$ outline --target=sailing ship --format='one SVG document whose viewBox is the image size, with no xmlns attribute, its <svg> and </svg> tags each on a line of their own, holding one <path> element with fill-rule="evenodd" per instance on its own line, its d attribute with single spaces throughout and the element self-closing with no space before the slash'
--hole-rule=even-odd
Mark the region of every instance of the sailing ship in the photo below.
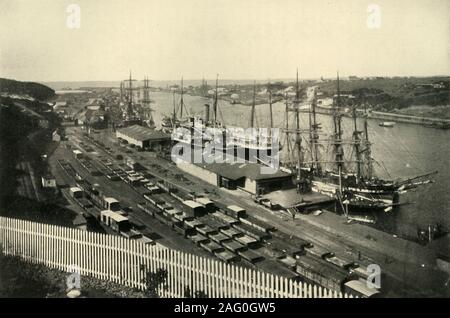
<svg viewBox="0 0 450 318">
<path fill-rule="evenodd" d="M 138 124 L 152 129 L 156 128 L 155 122 L 153 118 L 153 110 L 151 106 L 152 101 L 150 98 L 150 89 L 148 76 L 144 78 L 142 88 L 132 84 L 137 80 L 132 78 L 131 71 L 129 78 L 120 83 L 120 101 L 119 106 L 121 109 L 121 118 L 119 126 L 124 127 Z"/>
<path fill-rule="evenodd" d="M 317 122 L 316 113 L 318 87 L 310 87 L 309 96 L 309 106 L 306 112 L 309 116 L 309 126 L 302 130 L 300 126 L 299 113 L 304 112 L 300 104 L 298 78 L 297 71 L 296 97 L 290 106 L 286 97 L 285 139 L 288 143 L 286 148 L 288 155 L 297 157 L 284 163 L 285 168 L 296 176 L 296 182 L 299 192 L 313 191 L 322 193 L 336 198 L 338 210 L 347 215 L 350 211 L 365 212 L 392 211 L 399 204 L 399 195 L 420 185 L 433 182 L 427 178 L 435 172 L 403 180 L 386 180 L 379 178 L 374 174 L 372 153 L 368 130 L 367 111 L 364 111 L 363 122 L 363 130 L 359 130 L 357 123 L 357 113 L 355 104 L 351 110 L 351 116 L 353 123 L 353 131 L 350 138 L 345 138 L 342 126 L 342 118 L 344 114 L 344 108 L 341 103 L 339 83 L 339 73 L 337 77 L 337 94 L 334 100 L 332 112 L 332 132 L 322 132 L 321 125 Z M 291 111 L 295 113 L 295 128 L 289 128 L 289 115 Z M 344 147 L 349 147 L 353 150 L 351 158 L 344 158 Z M 331 159 L 327 159 L 326 149 L 331 149 Z M 291 145 L 292 134 L 295 136 L 295 145 Z M 319 139 L 322 134 L 327 139 Z M 301 145 L 304 140 L 307 146 Z"/>
<path fill-rule="evenodd" d="M 173 91 L 173 110 L 171 114 L 163 116 L 161 123 L 162 131 L 171 134 L 177 129 L 175 128 L 180 127 L 189 119 L 184 117 L 186 114 L 189 118 L 189 113 L 187 107 L 184 102 L 184 92 L 183 77 L 181 80 L 180 101 L 177 106 L 176 99 L 176 90 Z"/>
<path fill-rule="evenodd" d="M 137 80 L 132 78 L 131 71 L 130 72 L 129 79 L 126 79 L 121 85 L 121 94 L 120 92 L 121 100 L 120 105 L 122 109 L 122 118 L 121 123 L 118 125 L 124 127 L 130 126 L 136 124 L 140 125 L 143 122 L 140 115 L 136 108 L 136 103 L 134 97 L 137 87 L 133 87 L 133 82 Z"/>
<path fill-rule="evenodd" d="M 155 120 L 154 122 L 153 115 L 153 110 L 151 106 L 152 101 L 153 102 L 150 98 L 150 90 L 149 81 L 148 77 L 145 77 L 143 82 L 144 86 L 142 87 L 143 91 L 143 97 L 141 100 L 141 107 L 140 112 L 143 119 L 142 121 L 147 127 L 151 129 L 155 129 L 156 127 Z"/>
</svg>

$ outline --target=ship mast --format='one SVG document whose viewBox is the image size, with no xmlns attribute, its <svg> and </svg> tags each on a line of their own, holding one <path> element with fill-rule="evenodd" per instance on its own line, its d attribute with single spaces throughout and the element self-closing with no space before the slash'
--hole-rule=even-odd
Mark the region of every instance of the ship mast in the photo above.
<svg viewBox="0 0 450 318">
<path fill-rule="evenodd" d="M 297 149 L 297 192 L 305 192 L 306 189 L 301 171 L 302 153 L 300 126 L 299 95 L 298 69 L 297 68 L 296 81 L 296 92 L 294 104 L 294 109 L 296 116 L 296 139 L 295 141 Z"/>
<path fill-rule="evenodd" d="M 341 117 L 340 108 L 340 95 L 339 76 L 339 72 L 337 72 L 337 97 L 335 105 L 333 114 L 334 134 L 334 140 L 336 156 L 335 160 L 338 168 L 339 180 L 339 193 L 338 193 L 341 198 L 342 194 L 342 180 L 343 160 L 342 137 Z"/>
<path fill-rule="evenodd" d="M 149 89 L 150 89 L 149 85 L 149 81 L 148 77 L 144 77 L 143 97 L 142 102 L 144 110 L 145 117 L 148 119 L 148 124 L 152 129 L 155 126 L 154 121 L 152 114 L 153 110 L 150 105 L 151 103 Z"/>
<path fill-rule="evenodd" d="M 270 120 L 270 127 L 272 130 L 273 126 L 273 116 L 272 99 L 272 93 L 270 87 L 270 80 L 268 84 L 269 101 Z"/>
<path fill-rule="evenodd" d="M 316 103 L 317 103 L 316 99 L 317 95 L 316 93 L 316 89 L 314 88 L 310 111 L 309 115 L 310 121 L 310 133 L 311 131 L 310 137 L 311 151 L 312 155 L 313 167 L 320 176 L 321 172 L 321 168 L 318 161 L 318 135 L 317 131 L 319 127 L 317 123 L 316 112 Z"/>
<path fill-rule="evenodd" d="M 177 120 L 176 109 L 175 95 L 175 91 L 173 91 L 173 114 L 172 118 L 174 128 Z"/>
<path fill-rule="evenodd" d="M 366 146 L 367 148 L 364 150 L 366 154 L 367 162 L 367 178 L 370 179 L 372 178 L 373 170 L 372 164 L 371 149 L 371 145 L 369 140 L 368 127 L 368 122 L 367 118 L 368 116 L 366 104 L 364 102 L 364 131 Z"/>
<path fill-rule="evenodd" d="M 214 113 L 214 127 L 216 127 L 217 121 L 217 117 L 218 99 L 218 79 L 219 75 L 217 73 L 216 81 L 215 94 L 213 107 Z"/>
<path fill-rule="evenodd" d="M 133 96 L 132 77 L 131 72 L 130 70 L 129 85 L 129 92 L 128 109 L 128 114 L 132 114 L 133 112 Z"/>
<path fill-rule="evenodd" d="M 124 102 L 123 101 L 124 91 L 124 86 L 122 80 L 120 83 L 120 103 Z"/>
<path fill-rule="evenodd" d="M 256 81 L 254 81 L 253 90 L 253 99 L 251 111 L 250 126 L 250 128 L 253 128 L 254 126 L 255 117 L 255 113 L 256 95 Z"/>
<path fill-rule="evenodd" d="M 360 133 L 357 129 L 357 121 L 356 110 L 356 106 L 354 106 L 352 111 L 352 115 L 354 126 L 353 137 L 355 153 L 356 157 L 357 169 L 357 175 L 356 182 L 358 185 L 361 178 L 361 161 L 360 142 L 360 138 L 359 133 Z"/>
<path fill-rule="evenodd" d="M 291 166 L 290 157 L 291 149 L 290 144 L 289 125 L 289 107 L 288 98 L 288 94 L 286 91 L 285 96 L 285 137 L 285 141 L 287 149 L 288 159 L 289 160 L 288 165 Z"/>
<path fill-rule="evenodd" d="M 180 118 L 184 117 L 183 116 L 184 100 L 183 101 L 184 88 L 183 81 L 183 77 L 182 75 L 181 82 L 181 88 L 180 105 Z"/>
<path fill-rule="evenodd" d="M 133 99 L 133 93 L 136 88 L 133 87 L 133 86 L 132 82 L 136 80 L 132 79 L 131 69 L 130 72 L 129 79 L 124 80 L 124 82 L 128 82 L 129 84 L 127 85 L 123 84 L 123 86 L 125 90 L 126 96 L 125 96 L 127 100 L 126 111 L 127 116 L 132 117 L 134 117 L 134 112 L 135 112 L 134 108 Z"/>
<path fill-rule="evenodd" d="M 205 81 L 204 75 L 202 78 L 201 91 L 202 96 L 205 97 L 207 96 L 207 81 Z"/>
</svg>

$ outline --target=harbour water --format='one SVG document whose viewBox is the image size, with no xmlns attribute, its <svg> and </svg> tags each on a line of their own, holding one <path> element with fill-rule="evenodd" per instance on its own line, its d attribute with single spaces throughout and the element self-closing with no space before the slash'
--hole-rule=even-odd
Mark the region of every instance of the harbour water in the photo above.
<svg viewBox="0 0 450 318">
<path fill-rule="evenodd" d="M 446 230 L 450 229 L 450 130 L 442 130 L 411 124 L 397 123 L 393 128 L 379 127 L 378 121 L 369 119 L 369 136 L 372 143 L 372 154 L 376 162 L 374 166 L 376 175 L 382 178 L 392 179 L 412 177 L 437 170 L 438 174 L 433 177 L 435 183 L 424 185 L 401 196 L 401 202 L 410 202 L 401 206 L 393 212 L 378 214 L 375 226 L 387 232 L 404 237 L 416 238 L 418 228 L 424 229 L 437 223 L 441 224 Z M 226 124 L 245 128 L 249 126 L 251 107 L 240 105 L 233 105 L 224 101 L 219 102 L 220 111 L 218 119 Z M 155 121 L 158 126 L 164 114 L 170 114 L 173 110 L 173 95 L 165 92 L 152 92 L 151 97 L 153 104 Z M 184 101 L 191 114 L 202 115 L 205 103 L 211 102 L 207 98 L 196 96 L 184 95 Z M 256 110 L 256 126 L 261 127 L 269 127 L 269 105 L 257 105 Z M 275 127 L 284 127 L 285 106 L 282 102 L 273 105 L 274 121 Z M 321 124 L 323 132 L 331 131 L 332 126 L 331 117 L 327 115 L 317 115 L 317 119 Z M 351 118 L 343 118 L 343 130 L 349 137 L 353 129 L 353 123 Z M 309 114 L 301 114 L 300 125 L 307 128 L 309 123 Z M 362 129 L 362 121 L 358 120 L 359 129 Z"/>
</svg>

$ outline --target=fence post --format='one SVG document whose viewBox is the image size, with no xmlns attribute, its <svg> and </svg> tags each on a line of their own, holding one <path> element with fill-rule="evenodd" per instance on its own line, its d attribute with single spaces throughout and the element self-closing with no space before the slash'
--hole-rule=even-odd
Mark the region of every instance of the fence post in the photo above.
<svg viewBox="0 0 450 318">
<path fill-rule="evenodd" d="M 145 273 L 142 269 L 155 274 L 157 270 L 167 270 L 166 287 L 156 289 L 160 297 L 183 297 L 188 286 L 194 298 L 197 292 L 206 293 L 208 297 L 317 297 L 348 298 L 349 295 L 330 290 L 314 284 L 298 282 L 279 276 L 253 269 L 244 268 L 236 265 L 173 250 L 158 245 L 152 246 L 144 245 L 139 242 L 121 237 L 88 232 L 52 225 L 0 217 L 0 242 L 3 246 L 3 253 L 7 255 L 15 255 L 30 263 L 37 263 L 64 271 L 68 271 L 68 266 L 73 264 L 79 266 L 81 274 L 112 281 L 142 290 L 146 288 L 144 281 Z"/>
</svg>

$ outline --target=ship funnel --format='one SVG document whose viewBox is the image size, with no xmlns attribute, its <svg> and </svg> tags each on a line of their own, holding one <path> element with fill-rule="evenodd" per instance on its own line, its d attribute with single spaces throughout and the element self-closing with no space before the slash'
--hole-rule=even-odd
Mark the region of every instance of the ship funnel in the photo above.
<svg viewBox="0 0 450 318">
<path fill-rule="evenodd" d="M 210 106 L 209 104 L 205 104 L 204 107 L 204 115 L 205 123 L 208 123 L 210 119 Z"/>
</svg>

